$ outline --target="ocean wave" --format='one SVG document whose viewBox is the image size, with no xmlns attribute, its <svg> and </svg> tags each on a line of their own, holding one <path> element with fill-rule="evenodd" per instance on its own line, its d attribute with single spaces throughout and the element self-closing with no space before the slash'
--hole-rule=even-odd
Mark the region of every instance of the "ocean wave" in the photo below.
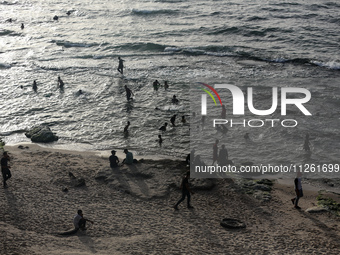
<svg viewBox="0 0 340 255">
<path fill-rule="evenodd" d="M 4 2 L 0 2 L 0 5 L 15 5 L 19 3 L 17 1 L 13 2 L 3 1 Z"/>
<path fill-rule="evenodd" d="M 136 9 L 132 9 L 132 14 L 137 15 L 142 15 L 140 16 L 149 15 L 164 15 L 162 14 L 171 15 L 178 14 L 178 11 L 176 10 L 165 9 L 155 10 L 146 10 L 148 9 L 142 10 Z"/>
<path fill-rule="evenodd" d="M 62 46 L 66 48 L 75 47 L 84 47 L 86 48 L 91 47 L 95 47 L 100 45 L 104 45 L 103 44 L 95 43 L 80 43 L 64 41 L 56 41 L 52 40 L 52 43 L 56 43 L 58 46 Z"/>
<path fill-rule="evenodd" d="M 4 29 L 0 29 L 0 36 L 20 36 L 21 34 L 14 31 Z"/>
<path fill-rule="evenodd" d="M 11 65 L 3 63 L 0 63 L 0 69 L 7 69 L 11 68 Z"/>
<path fill-rule="evenodd" d="M 171 47 L 170 45 L 166 45 L 151 43 L 145 43 L 142 42 L 138 43 L 129 43 L 120 45 L 113 47 L 121 50 L 138 51 L 148 51 L 155 52 L 153 51 L 159 52 L 163 52 L 167 47 Z"/>
<path fill-rule="evenodd" d="M 335 61 L 324 62 L 316 61 L 312 61 L 310 62 L 316 65 L 321 67 L 325 67 L 329 69 L 336 70 L 340 70 L 340 63 Z"/>
</svg>

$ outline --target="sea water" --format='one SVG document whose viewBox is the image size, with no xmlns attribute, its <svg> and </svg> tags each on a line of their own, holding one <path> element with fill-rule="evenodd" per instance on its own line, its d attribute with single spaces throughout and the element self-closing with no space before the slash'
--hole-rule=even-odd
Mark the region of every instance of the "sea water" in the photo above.
<svg viewBox="0 0 340 255">
<path fill-rule="evenodd" d="M 335 1 L 311 0 L 283 1 L 237 0 L 232 1 L 170 0 L 137 0 L 113 1 L 105 0 L 89 1 L 83 0 L 65 1 L 38 0 L 34 1 L 9 0 L 0 2 L 0 137 L 8 144 L 28 141 L 24 134 L 26 129 L 39 124 L 48 125 L 60 138 L 53 146 L 63 146 L 70 149 L 105 150 L 128 148 L 140 155 L 166 155 L 183 158 L 190 150 L 190 132 L 200 132 L 208 144 L 202 153 L 212 155 L 212 145 L 217 137 L 228 149 L 230 158 L 237 162 L 250 161 L 260 164 L 264 162 L 306 162 L 306 157 L 302 149 L 305 133 L 311 134 L 312 155 L 308 160 L 331 163 L 338 162 L 340 136 L 338 132 L 340 106 L 339 71 L 340 67 L 339 46 L 340 4 Z M 210 84 L 223 83 L 233 84 L 243 88 L 254 87 L 254 96 L 260 102 L 258 108 L 267 109 L 272 87 L 303 87 L 311 90 L 312 100 L 307 106 L 313 116 L 307 119 L 292 110 L 300 124 L 295 128 L 254 128 L 244 127 L 228 128 L 228 134 L 205 132 L 192 115 L 200 116 L 199 106 L 191 110 L 192 88 L 196 89 L 198 82 Z M 169 89 L 160 88 L 154 92 L 152 84 L 156 79 L 163 85 L 166 80 L 169 84 Z M 117 71 L 119 56 L 125 60 L 124 76 Z M 126 101 L 125 84 L 134 92 L 133 101 Z M 63 91 L 58 88 L 56 80 L 59 75 L 65 84 Z M 158 130 L 165 122 L 169 123 L 168 131 L 162 133 Z M 253 143 L 245 143 L 243 136 L 248 131 Z M 122 132 L 127 121 L 131 122 L 128 135 Z M 177 114 L 176 127 L 170 126 L 170 118 Z M 174 94 L 179 100 L 178 106 L 170 103 Z M 35 79 L 38 86 L 37 92 L 33 91 L 32 84 Z M 158 142 L 159 133 L 163 138 L 162 147 Z M 183 115 L 187 119 L 187 123 L 180 122 Z M 56 14 L 60 19 L 52 20 Z M 197 130 L 192 130 L 192 123 Z M 24 29 L 19 28 L 23 22 Z"/>
</svg>

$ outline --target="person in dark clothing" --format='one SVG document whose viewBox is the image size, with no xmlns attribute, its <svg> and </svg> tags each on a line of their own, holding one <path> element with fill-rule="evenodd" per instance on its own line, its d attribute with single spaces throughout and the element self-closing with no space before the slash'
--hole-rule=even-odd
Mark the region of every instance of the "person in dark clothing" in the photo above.
<svg viewBox="0 0 340 255">
<path fill-rule="evenodd" d="M 179 210 L 178 206 L 181 202 L 185 200 L 185 197 L 187 197 L 187 207 L 190 209 L 194 208 L 190 205 L 190 201 L 191 195 L 189 194 L 194 194 L 190 188 L 189 184 L 190 172 L 191 171 L 188 171 L 182 181 L 180 189 L 181 187 L 182 191 L 182 196 L 180 200 L 178 201 L 174 207 L 175 210 Z"/>
<path fill-rule="evenodd" d="M 225 145 L 222 145 L 222 147 L 219 153 L 218 160 L 219 165 L 223 166 L 226 165 L 227 165 L 228 161 L 228 152 L 226 148 L 225 149 Z"/>
<path fill-rule="evenodd" d="M 58 78 L 58 84 L 59 88 L 63 89 L 62 88 L 64 87 L 64 83 L 61 79 L 59 75 Z"/>
<path fill-rule="evenodd" d="M 170 120 L 170 121 L 173 126 L 177 126 L 175 124 L 176 117 L 177 115 L 176 114 L 172 116 Z"/>
<path fill-rule="evenodd" d="M 123 70 L 124 66 L 123 64 L 124 60 L 119 57 L 118 58 L 119 62 L 117 70 L 122 74 L 123 74 Z"/>
<path fill-rule="evenodd" d="M 293 204 L 296 209 L 301 209 L 298 205 L 299 200 L 302 196 L 303 198 L 303 193 L 301 181 L 302 173 L 298 171 L 297 176 L 294 180 L 295 188 L 296 197 L 292 199 L 291 200 Z"/>
<path fill-rule="evenodd" d="M 112 154 L 109 158 L 110 163 L 110 167 L 113 168 L 118 167 L 119 160 L 117 156 L 116 155 L 115 156 L 116 152 L 115 150 L 112 150 L 111 153 Z"/>
<path fill-rule="evenodd" d="M 131 98 L 132 100 L 131 96 L 134 95 L 130 89 L 125 85 L 126 95 L 128 102 Z"/>
<path fill-rule="evenodd" d="M 162 85 L 157 81 L 159 80 L 155 80 L 153 83 L 153 85 L 154 91 L 158 91 L 158 88 Z"/>
<path fill-rule="evenodd" d="M 88 219 L 85 219 L 83 216 L 82 210 L 78 210 L 78 211 L 74 218 L 73 223 L 76 230 L 80 229 L 82 230 L 86 230 L 86 222 L 88 221 L 92 223 L 93 225 L 94 223 L 94 222 Z"/>
<path fill-rule="evenodd" d="M 1 170 L 3 178 L 3 184 L 4 188 L 7 188 L 7 184 L 6 181 L 11 178 L 11 171 L 9 170 L 10 166 L 8 166 L 8 161 L 10 161 L 10 159 L 7 153 L 8 152 L 4 152 L 3 154 L 3 158 L 1 160 Z"/>
</svg>

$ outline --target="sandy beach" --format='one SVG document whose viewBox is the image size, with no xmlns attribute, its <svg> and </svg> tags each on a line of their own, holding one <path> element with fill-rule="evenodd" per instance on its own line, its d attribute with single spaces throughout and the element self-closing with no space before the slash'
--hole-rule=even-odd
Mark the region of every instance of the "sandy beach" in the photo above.
<svg viewBox="0 0 340 255">
<path fill-rule="evenodd" d="M 266 201 L 257 199 L 252 195 L 241 192 L 236 182 L 231 179 L 217 180 L 213 183 L 193 180 L 195 194 L 192 197 L 193 210 L 186 209 L 185 203 L 180 204 L 179 211 L 174 211 L 173 206 L 181 195 L 179 188 L 181 177 L 186 170 L 185 162 L 166 159 L 162 160 L 147 160 L 129 167 L 125 166 L 115 169 L 110 169 L 108 160 L 109 152 L 103 154 L 52 149 L 31 144 L 4 147 L 11 157 L 12 177 L 8 182 L 8 189 L 0 189 L 0 254 L 157 254 L 340 254 L 340 219 L 331 212 L 309 213 L 305 209 L 318 205 L 316 198 L 321 188 L 303 183 L 305 196 L 300 200 L 301 211 L 294 209 L 290 200 L 294 196 L 293 181 L 276 182 L 271 192 L 271 199 Z M 72 220 L 78 209 L 82 209 L 85 217 L 95 221 L 86 231 L 69 236 L 60 236 L 56 234 L 72 229 Z M 232 218 L 240 220 L 247 225 L 244 229 L 230 229 L 222 227 L 220 223 L 223 218 Z M 71 179 L 70 172 L 76 177 Z"/>
</svg>

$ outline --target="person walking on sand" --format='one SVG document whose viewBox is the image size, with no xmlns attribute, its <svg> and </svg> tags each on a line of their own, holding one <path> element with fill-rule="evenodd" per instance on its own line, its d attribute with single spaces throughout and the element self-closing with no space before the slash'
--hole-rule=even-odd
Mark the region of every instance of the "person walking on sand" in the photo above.
<svg viewBox="0 0 340 255">
<path fill-rule="evenodd" d="M 127 100 L 130 101 L 128 100 L 133 99 L 130 97 L 134 95 L 132 91 L 126 86 L 128 85 L 123 86 L 125 87 Z"/>
<path fill-rule="evenodd" d="M 83 217 L 83 215 L 82 210 L 78 210 L 77 214 L 74 216 L 73 223 L 76 230 L 79 230 L 80 229 L 84 231 L 85 229 L 86 231 L 86 222 L 88 221 L 93 224 L 94 224 L 94 222 L 90 220 Z"/>
<path fill-rule="evenodd" d="M 123 75 L 123 71 L 124 65 L 123 64 L 124 60 L 119 57 L 118 58 L 119 62 L 117 70 Z"/>
<path fill-rule="evenodd" d="M 4 152 L 1 161 L 1 170 L 3 178 L 3 187 L 6 188 L 8 187 L 6 181 L 12 177 L 10 169 L 9 171 L 10 166 L 8 166 L 8 161 L 10 161 L 10 160 L 9 156 L 7 152 Z"/>
<path fill-rule="evenodd" d="M 187 172 L 184 178 L 183 179 L 180 187 L 182 191 L 182 196 L 180 200 L 178 201 L 174 207 L 175 210 L 179 210 L 178 206 L 181 202 L 185 200 L 185 197 L 187 197 L 187 206 L 190 210 L 191 209 L 193 208 L 190 203 L 191 195 L 189 194 L 194 194 L 190 188 L 189 184 L 190 172 L 191 171 L 187 171 Z"/>
<path fill-rule="evenodd" d="M 292 202 L 294 206 L 294 208 L 298 209 L 302 209 L 298 206 L 299 199 L 302 197 L 303 197 L 302 183 L 301 182 L 302 173 L 300 171 L 297 173 L 297 177 L 294 179 L 294 183 L 295 189 L 296 197 L 291 199 Z"/>
<path fill-rule="evenodd" d="M 111 156 L 109 158 L 110 163 L 110 167 L 113 168 L 118 167 L 119 160 L 117 156 L 116 155 L 116 151 L 114 150 L 111 151 Z"/>
</svg>

